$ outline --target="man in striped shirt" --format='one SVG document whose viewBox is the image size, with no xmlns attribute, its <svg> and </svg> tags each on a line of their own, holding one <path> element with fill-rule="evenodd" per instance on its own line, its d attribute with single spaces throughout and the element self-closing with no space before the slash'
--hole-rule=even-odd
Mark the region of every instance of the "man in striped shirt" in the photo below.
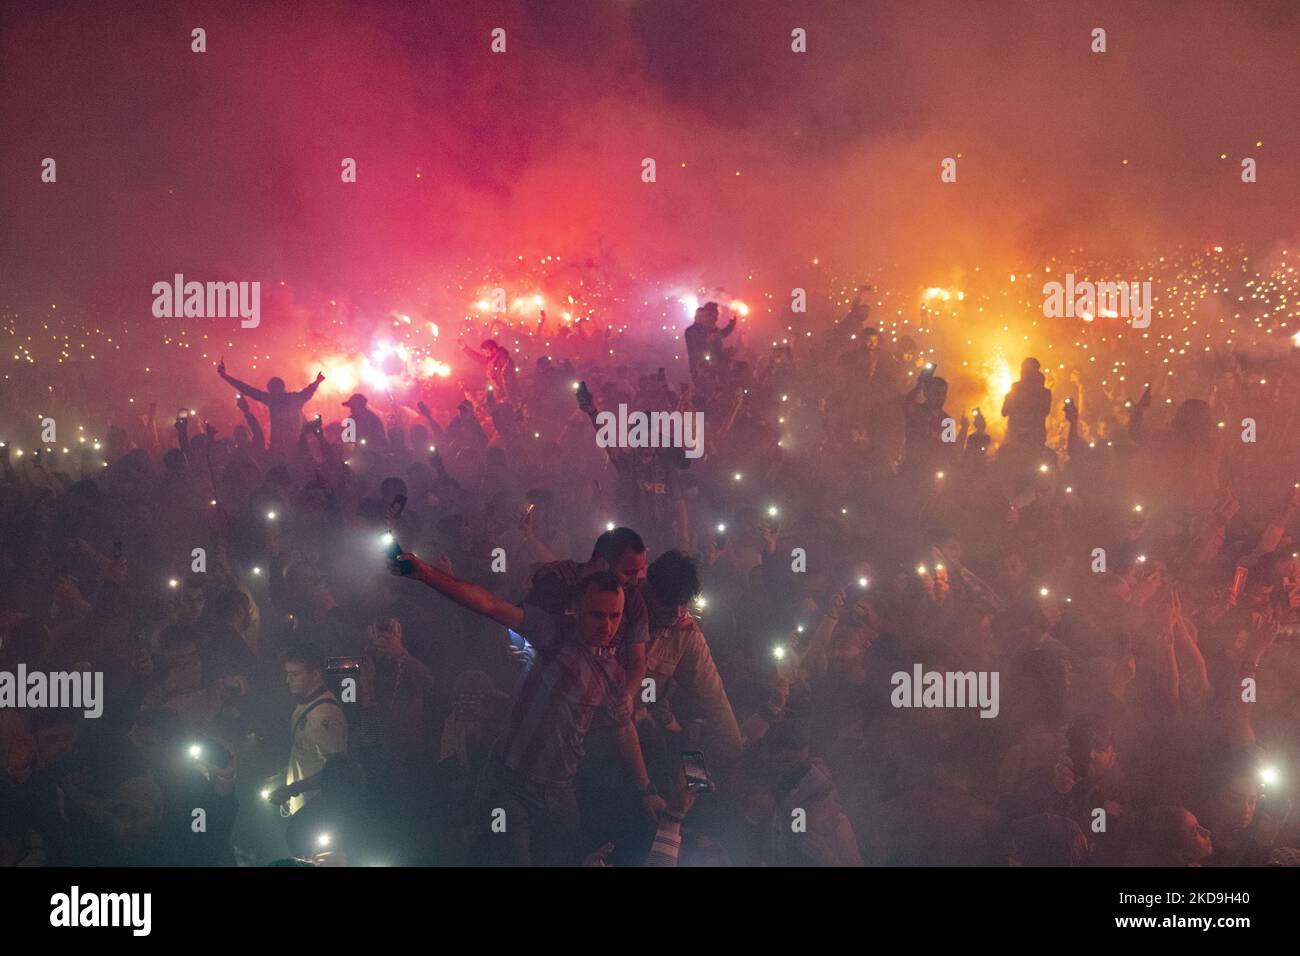
<svg viewBox="0 0 1300 956">
<path fill-rule="evenodd" d="M 640 690 L 646 671 L 646 646 L 649 639 L 647 609 L 638 585 L 647 572 L 646 547 L 640 536 L 630 528 L 620 527 L 602 533 L 596 541 L 589 562 L 554 561 L 540 565 L 534 571 L 523 603 L 536 605 L 554 614 L 562 614 L 572 606 L 579 583 L 596 571 L 610 571 L 618 577 L 624 588 L 624 611 L 615 641 L 620 662 L 626 675 L 626 690 L 631 699 Z"/>
<path fill-rule="evenodd" d="M 401 573 L 401 562 L 410 562 L 410 575 L 464 607 L 522 634 L 537 650 L 537 657 L 515 699 L 506 730 L 494 747 L 483 779 L 481 819 L 490 862 L 518 865 L 577 865 L 578 857 L 579 816 L 574 784 L 587 733 L 598 711 L 608 715 L 616 728 L 616 745 L 639 790 L 645 811 L 656 819 L 666 804 L 651 785 L 632 719 L 631 703 L 626 691 L 626 676 L 618 660 L 616 639 L 624 612 L 624 589 L 617 575 L 603 570 L 580 580 L 569 613 L 554 614 L 528 602 L 517 605 L 405 553 L 392 561 L 393 573 Z"/>
</svg>

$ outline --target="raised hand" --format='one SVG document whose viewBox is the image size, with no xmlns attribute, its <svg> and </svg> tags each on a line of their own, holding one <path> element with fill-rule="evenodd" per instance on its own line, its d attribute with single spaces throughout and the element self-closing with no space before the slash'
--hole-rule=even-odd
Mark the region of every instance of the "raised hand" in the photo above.
<svg viewBox="0 0 1300 956">
<path fill-rule="evenodd" d="M 847 589 L 841 589 L 832 596 L 830 607 L 825 615 L 833 620 L 838 620 L 843 614 L 847 604 Z"/>
<path fill-rule="evenodd" d="M 614 849 L 614 844 L 611 842 L 607 842 L 596 850 L 586 856 L 581 865 L 583 868 L 594 867 L 608 867 L 606 859 Z"/>
<path fill-rule="evenodd" d="M 1224 523 L 1230 522 L 1239 510 L 1239 503 L 1234 493 L 1229 489 L 1224 489 L 1221 495 L 1219 504 L 1216 510 L 1216 516 Z"/>
</svg>

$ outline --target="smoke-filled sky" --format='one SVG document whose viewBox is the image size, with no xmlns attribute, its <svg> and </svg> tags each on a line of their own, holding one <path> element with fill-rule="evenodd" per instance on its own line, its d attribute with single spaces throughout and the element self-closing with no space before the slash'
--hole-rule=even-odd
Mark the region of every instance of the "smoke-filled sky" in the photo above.
<svg viewBox="0 0 1300 956">
<path fill-rule="evenodd" d="M 1300 5 L 1293 2 L 849 2 L 646 0 L 223 3 L 35 2 L 4 6 L 0 78 L 0 291 L 5 303 L 93 302 L 147 319 L 151 284 L 181 271 L 192 277 L 283 281 L 304 295 L 381 296 L 385 286 L 519 256 L 592 257 L 623 271 L 723 286 L 749 273 L 787 277 L 818 256 L 852 269 L 888 260 L 917 275 L 972 262 L 1077 249 L 1142 256 L 1171 243 L 1269 244 L 1295 236 L 1300 192 Z M 940 160 L 959 155 L 957 183 L 940 183 Z M 1240 160 L 1258 159 L 1258 183 L 1241 183 Z M 340 182 L 342 157 L 358 160 L 357 184 Z M 58 184 L 40 182 L 42 158 L 57 159 Z M 191 53 L 190 30 L 207 30 L 207 53 Z M 506 53 L 489 52 L 492 28 L 507 30 Z M 792 28 L 807 30 L 807 54 L 791 52 Z M 1091 53 L 1091 30 L 1106 28 L 1107 52 Z M 641 182 L 642 158 L 656 159 L 658 182 Z"/>
</svg>

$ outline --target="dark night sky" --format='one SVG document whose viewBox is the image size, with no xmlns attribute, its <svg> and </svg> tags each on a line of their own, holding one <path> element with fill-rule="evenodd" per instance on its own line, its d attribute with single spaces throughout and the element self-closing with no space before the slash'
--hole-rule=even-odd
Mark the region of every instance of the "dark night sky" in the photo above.
<svg viewBox="0 0 1300 956">
<path fill-rule="evenodd" d="M 974 256 L 1054 253 L 1079 244 L 1124 255 L 1175 242 L 1238 241 L 1261 245 L 1295 237 L 1300 189 L 1300 3 L 916 3 L 557 0 L 484 3 L 30 3 L 5 5 L 0 49 L 4 95 L 0 110 L 0 279 L 6 303 L 96 300 L 148 307 L 147 285 L 174 272 L 286 281 L 304 291 L 358 294 L 474 259 L 601 249 L 628 270 L 710 273 L 783 268 L 816 255 L 897 260 L 918 270 Z M 939 160 L 959 152 L 958 184 L 939 183 Z M 346 155 L 359 162 L 359 183 L 343 186 L 338 163 Z M 1259 160 L 1259 184 L 1240 184 L 1240 157 Z M 509 32 L 506 55 L 489 53 L 489 31 L 499 25 Z M 40 160 L 58 159 L 58 185 L 39 182 Z M 790 29 L 807 28 L 809 53 L 790 53 Z M 1109 53 L 1089 52 L 1093 26 L 1107 28 Z M 640 183 L 640 160 L 657 158 L 659 182 Z M 193 26 L 208 30 L 208 53 L 189 52 Z"/>
</svg>

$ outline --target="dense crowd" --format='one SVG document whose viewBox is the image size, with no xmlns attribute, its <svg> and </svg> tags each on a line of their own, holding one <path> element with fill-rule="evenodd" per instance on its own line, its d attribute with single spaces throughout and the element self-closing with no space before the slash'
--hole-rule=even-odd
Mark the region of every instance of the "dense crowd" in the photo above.
<svg viewBox="0 0 1300 956">
<path fill-rule="evenodd" d="M 454 409 L 357 393 L 332 415 L 304 417 L 322 377 L 298 390 L 275 377 L 263 389 L 219 368 L 238 396 L 228 422 L 157 421 L 157 413 L 83 419 L 103 442 L 19 458 L 0 447 L 0 671 L 103 673 L 103 716 L 68 708 L 0 708 L 0 865 L 234 865 L 296 859 L 363 865 L 1286 865 L 1300 857 L 1300 828 L 1289 810 L 1300 768 L 1300 563 L 1292 549 L 1300 498 L 1299 371 L 1293 361 L 1209 351 L 1180 382 L 1176 405 L 1087 378 L 1062 382 L 1029 357 L 1000 408 L 952 409 L 942 370 L 907 337 L 885 344 L 860 300 L 814 350 L 783 343 L 759 354 L 737 347 L 713 302 L 696 311 L 680 374 L 563 350 L 523 368 L 493 339 L 471 351 L 483 374 Z M 649 412 L 704 413 L 703 457 L 672 447 L 599 447 L 596 416 L 621 405 Z M 997 675 L 994 707 L 901 705 L 896 674 Z M 1246 416 L 1264 438 L 1242 441 Z"/>
</svg>

